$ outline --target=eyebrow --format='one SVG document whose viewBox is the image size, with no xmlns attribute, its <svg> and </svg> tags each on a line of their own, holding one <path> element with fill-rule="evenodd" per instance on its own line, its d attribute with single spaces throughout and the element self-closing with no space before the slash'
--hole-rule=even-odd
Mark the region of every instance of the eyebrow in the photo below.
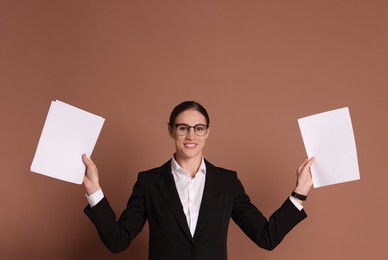
<svg viewBox="0 0 388 260">
<path fill-rule="evenodd" d="M 173 125 L 185 125 L 192 126 L 201 125 L 205 125 L 205 126 L 208 124 L 204 123 L 199 123 L 192 125 L 185 123 L 176 123 Z"/>
</svg>

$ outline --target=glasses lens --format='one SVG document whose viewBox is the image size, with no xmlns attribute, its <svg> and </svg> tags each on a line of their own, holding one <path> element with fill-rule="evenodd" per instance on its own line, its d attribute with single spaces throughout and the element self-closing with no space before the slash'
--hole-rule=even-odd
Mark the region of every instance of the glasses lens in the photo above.
<svg viewBox="0 0 388 260">
<path fill-rule="evenodd" d="M 179 125 L 176 125 L 177 133 L 180 135 L 185 135 L 189 132 L 189 128 L 191 128 L 187 125 L 181 124 L 177 124 Z"/>
<path fill-rule="evenodd" d="M 206 134 L 207 130 L 207 126 L 202 124 L 197 124 L 199 125 L 194 126 L 195 133 L 199 136 L 202 136 Z"/>
</svg>

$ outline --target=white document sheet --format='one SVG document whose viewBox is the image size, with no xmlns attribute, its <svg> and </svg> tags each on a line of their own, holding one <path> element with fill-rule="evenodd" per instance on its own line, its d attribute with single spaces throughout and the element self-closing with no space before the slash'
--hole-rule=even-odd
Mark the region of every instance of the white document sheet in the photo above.
<svg viewBox="0 0 388 260">
<path fill-rule="evenodd" d="M 90 157 L 102 128 L 105 119 L 99 116 L 90 113 L 57 100 L 58 101 L 52 101 L 43 129 L 31 167 L 31 171 L 37 173 L 62 180 L 78 184 L 82 184 L 86 168 L 82 161 L 82 153 Z"/>
<path fill-rule="evenodd" d="M 311 168 L 313 180 L 313 185 L 315 188 L 334 184 L 356 180 L 360 179 L 356 147 L 351 120 L 348 107 L 338 109 L 298 119 L 298 122 L 308 158 L 315 156 L 315 162 Z"/>
</svg>

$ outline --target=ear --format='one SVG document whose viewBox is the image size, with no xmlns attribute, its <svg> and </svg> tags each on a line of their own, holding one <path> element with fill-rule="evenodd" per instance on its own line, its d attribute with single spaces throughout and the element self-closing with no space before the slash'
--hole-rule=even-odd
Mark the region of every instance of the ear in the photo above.
<svg viewBox="0 0 388 260">
<path fill-rule="evenodd" d="M 205 136 L 205 141 L 208 137 L 210 132 L 210 126 L 207 130 L 207 132 Z"/>
<path fill-rule="evenodd" d="M 168 126 L 168 130 L 170 137 L 174 138 L 173 137 L 173 130 L 171 126 Z"/>
</svg>

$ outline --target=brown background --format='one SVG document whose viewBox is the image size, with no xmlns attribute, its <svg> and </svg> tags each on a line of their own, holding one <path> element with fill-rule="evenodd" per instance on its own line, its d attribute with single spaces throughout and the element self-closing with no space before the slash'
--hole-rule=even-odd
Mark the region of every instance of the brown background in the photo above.
<svg viewBox="0 0 388 260">
<path fill-rule="evenodd" d="M 0 259 L 146 259 L 148 248 L 147 226 L 126 252 L 113 255 L 102 245 L 94 228 L 82 211 L 85 204 L 84 187 L 33 174 L 29 170 L 51 100 L 57 99 L 105 117 L 106 121 L 92 157 L 99 168 L 102 186 L 116 212 L 120 213 L 125 205 L 138 171 L 161 165 L 171 157 L 174 148 L 167 132 L 168 115 L 174 106 L 183 100 L 194 99 L 204 104 L 211 116 L 211 133 L 204 156 L 215 164 L 237 170 L 253 202 L 268 216 L 281 204 L 294 187 L 296 168 L 306 156 L 297 123 L 298 118 L 348 105 L 351 113 L 358 151 L 361 180 L 312 190 L 305 206 L 309 218 L 292 231 L 275 251 L 268 252 L 258 248 L 231 222 L 228 243 L 229 259 L 388 259 L 387 244 L 388 218 L 387 193 L 388 103 L 387 77 L 388 67 L 388 2 L 384 0 L 354 1 L 84 1 L 27 1 L 1 0 L 0 5 L 0 66 L 1 110 Z"/>
</svg>

